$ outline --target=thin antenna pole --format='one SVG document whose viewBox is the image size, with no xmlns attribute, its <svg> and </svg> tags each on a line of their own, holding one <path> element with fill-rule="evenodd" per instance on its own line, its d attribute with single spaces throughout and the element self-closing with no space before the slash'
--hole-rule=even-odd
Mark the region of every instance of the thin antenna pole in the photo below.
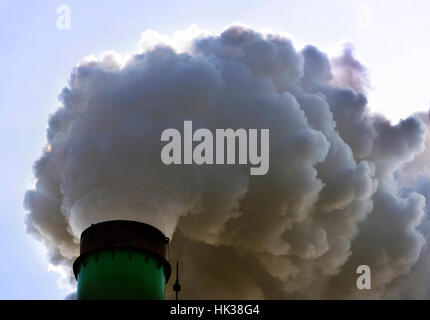
<svg viewBox="0 0 430 320">
<path fill-rule="evenodd" d="M 179 264 L 177 260 L 176 269 L 176 281 L 174 285 L 173 284 L 173 289 L 176 293 L 176 300 L 178 300 L 178 294 L 180 290 L 181 292 L 181 287 L 179 283 Z"/>
</svg>

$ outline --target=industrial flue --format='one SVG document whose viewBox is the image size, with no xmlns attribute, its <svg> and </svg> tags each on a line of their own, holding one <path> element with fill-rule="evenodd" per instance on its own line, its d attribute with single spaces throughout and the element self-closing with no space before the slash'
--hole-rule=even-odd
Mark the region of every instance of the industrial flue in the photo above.
<svg viewBox="0 0 430 320">
<path fill-rule="evenodd" d="M 78 283 L 77 288 L 77 298 L 81 300 L 94 299 L 144 299 L 158 300 L 165 299 L 165 289 L 171 273 L 171 267 L 166 258 L 166 253 L 169 240 L 160 230 L 148 224 L 132 221 L 116 220 L 93 224 L 81 233 L 80 248 L 80 255 L 73 264 L 73 271 Z"/>
</svg>

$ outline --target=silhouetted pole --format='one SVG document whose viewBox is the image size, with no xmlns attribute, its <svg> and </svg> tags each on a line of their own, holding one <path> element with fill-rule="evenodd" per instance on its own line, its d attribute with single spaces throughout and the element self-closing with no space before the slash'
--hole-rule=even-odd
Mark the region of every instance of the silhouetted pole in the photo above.
<svg viewBox="0 0 430 320">
<path fill-rule="evenodd" d="M 178 294 L 180 290 L 181 292 L 181 287 L 179 283 L 178 277 L 179 271 L 179 267 L 178 262 L 177 260 L 176 269 L 176 281 L 174 285 L 173 284 L 173 289 L 176 293 L 176 300 L 178 300 Z"/>
</svg>

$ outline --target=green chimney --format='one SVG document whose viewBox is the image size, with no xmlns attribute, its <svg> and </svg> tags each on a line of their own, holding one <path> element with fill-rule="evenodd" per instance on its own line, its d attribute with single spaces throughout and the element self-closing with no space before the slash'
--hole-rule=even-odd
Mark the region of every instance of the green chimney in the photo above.
<svg viewBox="0 0 430 320">
<path fill-rule="evenodd" d="M 131 299 L 160 300 L 165 299 L 165 287 L 172 269 L 166 259 L 166 251 L 168 240 L 161 231 L 152 226 L 139 222 L 118 220 L 104 222 L 93 225 L 85 230 L 81 235 L 80 254 L 73 265 L 74 273 L 78 283 L 77 290 L 77 298 L 81 300 L 94 299 Z"/>
</svg>

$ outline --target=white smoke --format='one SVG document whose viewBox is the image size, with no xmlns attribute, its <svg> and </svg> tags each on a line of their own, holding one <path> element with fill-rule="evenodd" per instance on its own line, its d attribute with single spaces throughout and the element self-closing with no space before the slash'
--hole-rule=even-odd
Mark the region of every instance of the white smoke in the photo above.
<svg viewBox="0 0 430 320">
<path fill-rule="evenodd" d="M 426 139 L 427 125 L 415 115 L 394 125 L 382 117 L 369 114 L 365 93 L 369 86 L 367 71 L 353 56 L 351 48 L 347 48 L 342 56 L 331 60 L 315 47 L 309 46 L 298 52 L 289 40 L 280 34 L 263 34 L 242 26 L 231 26 L 220 35 L 213 35 L 194 26 L 169 38 L 152 31 L 143 32 L 140 44 L 141 53 L 126 58 L 111 52 L 99 58 L 85 58 L 71 73 L 69 84 L 60 95 L 62 106 L 50 117 L 47 135 L 48 145 L 34 167 L 37 182 L 35 188 L 26 193 L 25 206 L 30 212 L 27 218 L 28 231 L 47 245 L 53 264 L 63 265 L 71 276 L 70 266 L 79 253 L 78 240 L 81 232 L 92 223 L 113 219 L 137 220 L 155 225 L 172 238 L 170 250 L 173 261 L 181 260 L 183 298 L 385 298 L 430 298 L 430 285 L 426 281 L 426 269 L 430 264 L 430 251 L 426 245 L 429 230 L 426 213 L 430 196 L 430 180 Z M 184 120 L 193 120 L 193 128 L 270 128 L 270 170 L 266 176 L 250 176 L 246 165 L 183 166 L 164 166 L 160 160 L 161 132 L 167 128 L 182 128 Z M 355 285 L 357 265 L 369 265 L 372 271 L 372 290 L 358 290 Z"/>
</svg>

